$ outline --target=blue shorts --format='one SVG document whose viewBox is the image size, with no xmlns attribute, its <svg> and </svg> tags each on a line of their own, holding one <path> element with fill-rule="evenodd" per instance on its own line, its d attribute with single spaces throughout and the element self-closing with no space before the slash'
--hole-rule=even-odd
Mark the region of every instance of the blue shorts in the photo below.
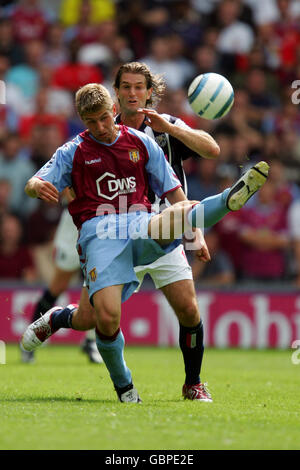
<svg viewBox="0 0 300 470">
<path fill-rule="evenodd" d="M 113 214 L 96 217 L 85 222 L 81 228 L 77 247 L 80 255 L 81 267 L 89 294 L 90 300 L 95 292 L 109 286 L 124 284 L 122 295 L 122 302 L 126 301 L 133 293 L 139 284 L 134 270 L 135 266 L 151 264 L 160 257 L 170 252 L 180 244 L 182 240 L 177 240 L 163 247 L 147 236 L 149 219 L 155 214 L 140 211 L 140 212 L 121 214 Z"/>
</svg>

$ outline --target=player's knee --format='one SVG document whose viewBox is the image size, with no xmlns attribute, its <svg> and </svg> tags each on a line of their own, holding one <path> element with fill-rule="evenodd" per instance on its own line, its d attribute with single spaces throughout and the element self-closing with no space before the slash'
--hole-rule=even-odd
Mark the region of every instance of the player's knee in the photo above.
<svg viewBox="0 0 300 470">
<path fill-rule="evenodd" d="M 110 336 L 114 334 L 119 327 L 120 320 L 120 316 L 118 312 L 116 312 L 113 310 L 107 311 L 109 310 L 101 310 L 97 312 L 97 324 L 99 331 L 105 335 Z"/>
<path fill-rule="evenodd" d="M 181 323 L 185 326 L 196 326 L 200 321 L 200 313 L 198 307 L 198 305 L 196 299 L 189 299 L 182 307 L 179 315 L 178 316 Z"/>
</svg>

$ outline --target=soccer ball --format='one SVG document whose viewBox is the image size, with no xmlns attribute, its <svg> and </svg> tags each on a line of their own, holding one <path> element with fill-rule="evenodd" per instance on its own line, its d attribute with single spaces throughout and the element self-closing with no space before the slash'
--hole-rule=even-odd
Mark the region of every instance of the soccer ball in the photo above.
<svg viewBox="0 0 300 470">
<path fill-rule="evenodd" d="M 210 120 L 221 118 L 227 114 L 233 105 L 234 99 L 234 91 L 229 81 L 222 75 L 214 73 L 206 73 L 195 77 L 188 89 L 188 100 L 191 107 L 196 114 L 201 117 Z"/>
</svg>

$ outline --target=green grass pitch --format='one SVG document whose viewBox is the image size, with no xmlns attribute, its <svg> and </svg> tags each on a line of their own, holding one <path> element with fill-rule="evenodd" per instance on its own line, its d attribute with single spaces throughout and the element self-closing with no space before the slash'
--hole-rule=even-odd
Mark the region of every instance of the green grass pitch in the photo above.
<svg viewBox="0 0 300 470">
<path fill-rule="evenodd" d="M 143 400 L 141 405 L 119 403 L 104 365 L 90 364 L 76 346 L 45 346 L 37 352 L 35 365 L 20 364 L 18 346 L 10 344 L 7 348 L 7 363 L 0 366 L 0 449 L 71 449 L 156 450 L 245 449 L 300 449 L 300 415 L 299 402 L 300 366 L 291 363 L 291 351 L 270 350 L 266 351 L 226 350 L 206 349 L 201 380 L 207 381 L 214 400 L 213 404 L 185 401 L 180 397 L 183 380 L 183 364 L 180 350 L 175 348 L 148 348 L 126 347 L 125 355 L 127 363 L 132 371 L 135 384 Z"/>
</svg>

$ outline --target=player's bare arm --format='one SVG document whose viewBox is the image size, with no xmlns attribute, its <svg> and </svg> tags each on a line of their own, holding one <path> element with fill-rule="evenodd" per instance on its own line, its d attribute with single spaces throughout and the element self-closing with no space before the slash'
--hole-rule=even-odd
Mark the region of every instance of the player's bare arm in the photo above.
<svg viewBox="0 0 300 470">
<path fill-rule="evenodd" d="M 165 120 L 162 115 L 160 115 L 155 109 L 141 108 L 137 112 L 146 116 L 145 123 L 155 131 L 160 132 L 164 132 L 179 140 L 189 148 L 204 158 L 217 158 L 220 153 L 220 147 L 211 135 L 202 130 L 198 130 L 182 128 Z"/>
<path fill-rule="evenodd" d="M 36 177 L 32 177 L 27 183 L 25 187 L 25 193 L 29 196 L 33 198 L 40 198 L 46 202 L 54 204 L 59 202 L 59 193 L 55 186 L 49 182 L 40 179 Z"/>
</svg>

